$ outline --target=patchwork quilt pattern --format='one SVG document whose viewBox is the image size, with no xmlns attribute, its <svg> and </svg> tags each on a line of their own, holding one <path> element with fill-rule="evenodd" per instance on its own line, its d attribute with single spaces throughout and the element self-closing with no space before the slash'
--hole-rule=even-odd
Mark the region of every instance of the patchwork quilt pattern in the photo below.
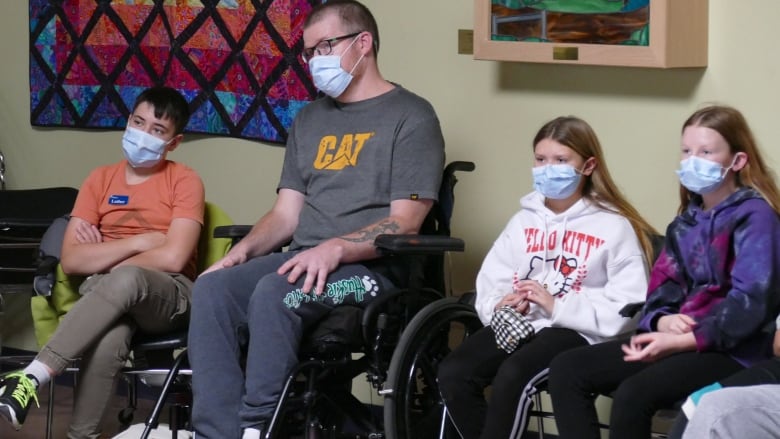
<svg viewBox="0 0 780 439">
<path fill-rule="evenodd" d="M 124 129 L 135 98 L 148 86 L 165 85 L 178 89 L 189 101 L 192 117 L 185 131 L 283 143 L 296 113 L 317 95 L 301 56 L 303 22 L 311 8 L 323 0 L 29 0 L 30 36 L 30 92 L 31 124 L 35 126 Z"/>
</svg>

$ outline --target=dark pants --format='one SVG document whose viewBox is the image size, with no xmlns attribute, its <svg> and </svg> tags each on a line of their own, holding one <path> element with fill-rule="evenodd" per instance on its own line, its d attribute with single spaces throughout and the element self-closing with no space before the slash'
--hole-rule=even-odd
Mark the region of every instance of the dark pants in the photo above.
<svg viewBox="0 0 780 439">
<path fill-rule="evenodd" d="M 304 331 L 313 326 L 334 307 L 344 305 L 364 306 L 392 286 L 390 281 L 360 264 L 341 265 L 327 277 L 327 290 L 321 295 L 305 294 L 300 291 L 305 275 L 295 284 L 290 284 L 285 277 L 275 273 L 281 264 L 293 256 L 296 252 L 285 252 L 259 257 L 240 265 L 211 272 L 199 278 L 194 285 L 192 314 L 189 331 L 188 352 L 193 372 L 192 380 L 194 397 L 192 420 L 197 438 L 228 439 L 241 437 L 242 428 L 255 428 L 269 420 L 283 389 L 286 378 L 298 361 L 298 348 Z M 241 366 L 241 346 L 247 344 L 245 371 Z"/>
<path fill-rule="evenodd" d="M 749 367 L 721 380 L 720 383 L 723 387 L 737 387 L 768 384 L 780 384 L 780 358 L 776 357 Z M 681 438 L 687 425 L 688 418 L 680 411 L 668 436 L 669 439 L 677 439 Z"/>
<path fill-rule="evenodd" d="M 533 406 L 531 396 L 536 390 L 536 386 L 546 381 L 548 367 L 552 359 L 562 351 L 588 344 L 576 331 L 562 328 L 544 328 L 529 341 L 510 354 L 497 347 L 493 330 L 488 325 L 468 338 L 439 365 L 438 380 L 439 386 L 453 424 L 464 439 L 489 438 L 514 438 L 522 435 L 527 425 L 528 410 Z M 484 391 L 492 384 L 489 403 L 485 400 Z"/>
<path fill-rule="evenodd" d="M 612 395 L 613 401 L 610 419 L 610 439 L 641 439 L 650 437 L 652 416 L 659 409 L 672 406 L 697 389 L 741 370 L 743 366 L 726 354 L 715 352 L 688 352 L 678 353 L 654 362 L 625 362 L 621 346 L 629 341 L 624 339 L 571 350 L 556 357 L 550 366 L 549 389 L 553 404 L 560 439 L 601 438 L 594 401 L 596 395 Z"/>
</svg>

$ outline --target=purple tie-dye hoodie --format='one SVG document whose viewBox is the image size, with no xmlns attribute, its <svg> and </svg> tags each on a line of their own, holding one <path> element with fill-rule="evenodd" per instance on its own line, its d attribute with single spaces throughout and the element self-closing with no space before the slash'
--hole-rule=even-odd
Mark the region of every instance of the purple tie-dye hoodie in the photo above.
<svg viewBox="0 0 780 439">
<path fill-rule="evenodd" d="M 773 356 L 771 347 L 780 301 L 780 221 L 777 214 L 758 192 L 750 188 L 741 188 L 709 211 L 703 211 L 698 202 L 694 202 L 668 226 L 664 249 L 653 267 L 648 288 L 648 294 L 638 332 L 655 331 L 658 319 L 665 315 L 680 313 L 688 315 L 697 321 L 694 333 L 698 351 L 719 351 L 727 353 L 745 366 Z"/>
</svg>

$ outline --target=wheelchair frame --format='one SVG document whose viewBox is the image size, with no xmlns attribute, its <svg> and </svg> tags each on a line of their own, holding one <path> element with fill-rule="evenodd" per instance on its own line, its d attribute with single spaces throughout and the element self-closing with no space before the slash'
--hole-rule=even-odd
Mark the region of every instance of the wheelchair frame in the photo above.
<svg viewBox="0 0 780 439">
<path fill-rule="evenodd" d="M 382 254 L 398 258 L 408 258 L 407 264 L 410 268 L 410 280 L 406 287 L 387 292 L 370 303 L 362 312 L 355 307 L 355 312 L 362 315 L 359 339 L 343 340 L 321 339 L 313 343 L 305 341 L 300 365 L 288 376 L 284 390 L 268 429 L 266 438 L 279 438 L 297 434 L 309 439 L 346 437 L 385 438 L 388 427 L 388 419 L 381 420 L 350 392 L 352 380 L 363 373 L 380 396 L 385 392 L 390 366 L 406 328 L 421 309 L 444 298 L 444 282 L 443 257 L 446 252 L 464 250 L 463 240 L 450 237 L 450 222 L 454 201 L 455 171 L 471 172 L 475 167 L 472 162 L 451 162 L 444 170 L 438 202 L 433 207 L 418 235 L 379 235 L 374 243 Z M 304 413 L 303 418 L 292 419 L 293 423 L 303 427 L 303 432 L 282 421 L 289 413 Z M 358 432 L 343 432 L 348 420 Z M 336 308 L 337 312 L 352 308 L 343 306 Z M 317 385 L 329 380 L 327 387 Z M 363 355 L 352 359 L 355 353 Z"/>
</svg>

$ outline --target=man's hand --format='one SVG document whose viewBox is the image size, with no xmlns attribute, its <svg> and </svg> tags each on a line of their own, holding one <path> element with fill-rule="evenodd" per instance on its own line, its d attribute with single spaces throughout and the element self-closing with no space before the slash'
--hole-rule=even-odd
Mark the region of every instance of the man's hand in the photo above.
<svg viewBox="0 0 780 439">
<path fill-rule="evenodd" d="M 658 319 L 657 326 L 657 330 L 660 332 L 672 334 L 683 334 L 692 332 L 696 325 L 696 321 L 688 315 L 682 314 L 673 314 L 664 316 Z"/>
<path fill-rule="evenodd" d="M 199 274 L 199 277 L 205 274 L 221 269 L 239 265 L 245 263 L 248 259 L 247 253 L 240 248 L 241 247 L 236 246 L 223 257 Z"/>
<path fill-rule="evenodd" d="M 305 275 L 302 291 L 309 294 L 313 286 L 315 294 L 320 295 L 325 291 L 327 276 L 339 266 L 341 260 L 342 248 L 335 240 L 328 240 L 312 248 L 303 251 L 281 265 L 277 271 L 278 275 L 287 275 L 288 282 L 292 284 L 298 281 L 301 275 Z"/>
</svg>

